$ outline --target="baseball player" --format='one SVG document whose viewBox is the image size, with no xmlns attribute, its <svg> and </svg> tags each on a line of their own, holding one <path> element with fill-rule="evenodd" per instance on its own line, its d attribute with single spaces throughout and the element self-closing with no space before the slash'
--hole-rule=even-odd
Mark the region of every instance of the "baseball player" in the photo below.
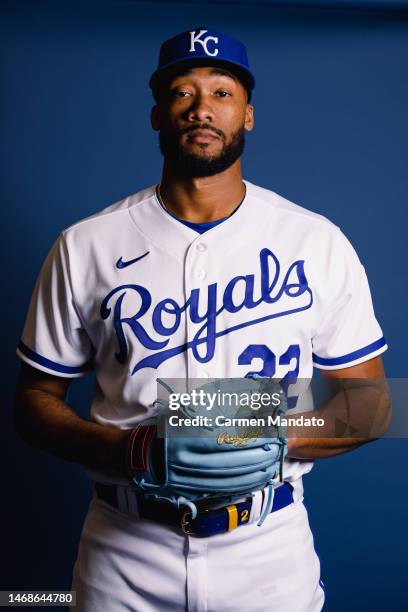
<svg viewBox="0 0 408 612">
<path fill-rule="evenodd" d="M 244 45 L 224 33 L 198 27 L 167 40 L 161 47 L 158 67 L 149 81 L 155 101 L 151 115 L 152 128 L 158 132 L 164 163 L 160 184 L 143 189 L 63 231 L 47 256 L 34 289 L 18 351 L 22 364 L 15 411 L 17 429 L 28 442 L 85 466 L 96 487 L 82 531 L 72 587 L 77 592 L 77 609 L 84 612 L 150 612 L 163 610 L 318 612 L 324 605 L 324 587 L 303 500 L 302 476 L 311 470 L 315 459 L 349 451 L 369 439 L 292 438 L 289 432 L 257 447 L 254 440 L 234 454 L 231 442 L 222 454 L 209 449 L 212 470 L 200 464 L 196 447 L 180 448 L 175 441 L 164 452 L 151 419 L 157 409 L 158 379 L 240 380 L 277 379 L 287 391 L 287 413 L 303 410 L 300 399 L 293 391 L 297 381 L 310 379 L 316 366 L 326 378 L 378 378 L 384 375 L 380 356 L 388 348 L 373 310 L 366 273 L 348 239 L 334 223 L 242 178 L 241 165 L 245 134 L 254 128 L 254 109 L 250 98 L 255 84 Z M 70 382 L 91 370 L 96 376 L 90 421 L 83 419 L 64 401 Z M 221 478 L 203 507 L 191 491 L 205 491 L 221 467 L 232 481 Z M 262 479 L 252 457 L 262 452 L 265 466 Z M 163 494 L 161 471 L 166 470 L 170 493 Z M 178 482 L 175 456 L 182 464 Z"/>
</svg>

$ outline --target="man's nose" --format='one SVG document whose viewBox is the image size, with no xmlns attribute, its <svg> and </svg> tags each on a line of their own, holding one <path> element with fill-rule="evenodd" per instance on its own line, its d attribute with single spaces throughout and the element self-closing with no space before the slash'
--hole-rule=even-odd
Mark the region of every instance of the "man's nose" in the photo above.
<svg viewBox="0 0 408 612">
<path fill-rule="evenodd" d="M 193 100 L 188 112 L 188 117 L 190 121 L 208 122 L 212 122 L 214 118 L 214 113 L 210 102 L 207 97 L 203 96 L 196 96 Z"/>
</svg>

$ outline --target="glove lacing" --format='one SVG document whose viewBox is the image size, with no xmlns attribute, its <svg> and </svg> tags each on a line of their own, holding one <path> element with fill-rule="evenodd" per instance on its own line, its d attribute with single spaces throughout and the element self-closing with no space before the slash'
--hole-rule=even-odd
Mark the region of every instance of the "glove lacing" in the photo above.
<svg viewBox="0 0 408 612">
<path fill-rule="evenodd" d="M 191 518 L 193 521 L 196 517 L 198 512 L 197 509 L 196 505 L 191 501 L 182 496 L 178 496 L 180 497 L 177 497 L 177 507 L 180 508 L 180 506 L 186 506 L 190 509 L 191 513 Z"/>
<path fill-rule="evenodd" d="M 267 516 L 270 512 L 272 508 L 274 496 L 274 491 L 273 480 L 271 479 L 270 479 L 267 484 L 268 488 L 267 496 L 268 494 L 267 502 L 264 508 L 257 524 L 258 526 L 262 525 Z"/>
<path fill-rule="evenodd" d="M 273 481 L 274 480 L 270 479 L 267 484 L 268 488 L 267 494 L 268 496 L 266 505 L 262 512 L 257 525 L 261 526 L 266 518 L 267 515 L 271 512 L 273 503 L 274 495 L 274 488 Z M 283 463 L 284 455 L 286 444 L 286 440 L 280 437 L 279 436 L 279 429 L 278 431 L 278 436 L 281 443 L 279 465 L 279 478 L 281 483 L 283 480 Z"/>
<path fill-rule="evenodd" d="M 137 484 L 140 489 L 155 497 L 156 499 L 161 500 L 175 504 L 179 508 L 182 506 L 187 506 L 190 510 L 192 515 L 192 519 L 195 519 L 198 513 L 196 505 L 191 501 L 187 499 L 183 496 L 174 497 L 170 498 L 168 497 L 164 497 L 153 493 L 154 489 L 160 488 L 160 485 L 156 485 L 151 483 L 146 482 L 143 477 Z"/>
</svg>

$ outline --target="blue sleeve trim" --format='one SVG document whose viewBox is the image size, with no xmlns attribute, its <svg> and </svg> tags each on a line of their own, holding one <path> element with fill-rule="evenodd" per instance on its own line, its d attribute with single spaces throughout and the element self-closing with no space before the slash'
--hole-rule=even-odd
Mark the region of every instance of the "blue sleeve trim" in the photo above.
<svg viewBox="0 0 408 612">
<path fill-rule="evenodd" d="M 372 343 L 365 347 L 352 352 L 347 354 L 340 357 L 332 358 L 322 358 L 313 353 L 313 359 L 314 363 L 324 366 L 329 366 L 345 364 L 358 359 L 367 355 L 381 348 L 386 345 L 386 341 L 384 337 Z"/>
<path fill-rule="evenodd" d="M 85 364 L 81 366 L 66 366 L 50 360 L 38 354 L 32 350 L 28 347 L 20 340 L 18 347 L 21 353 L 28 358 L 33 361 L 40 365 L 57 372 L 68 374 L 77 374 L 89 371 L 91 366 L 91 362 L 89 361 Z"/>
</svg>

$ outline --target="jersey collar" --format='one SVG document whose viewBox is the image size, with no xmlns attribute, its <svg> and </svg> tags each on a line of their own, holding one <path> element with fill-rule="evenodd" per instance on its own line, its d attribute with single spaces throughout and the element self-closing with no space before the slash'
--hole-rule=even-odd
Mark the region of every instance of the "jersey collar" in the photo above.
<svg viewBox="0 0 408 612">
<path fill-rule="evenodd" d="M 149 188 L 147 197 L 140 202 L 129 207 L 129 213 L 132 220 L 140 232 L 159 248 L 173 255 L 183 262 L 186 253 L 190 246 L 196 242 L 204 242 L 208 247 L 215 246 L 218 242 L 225 246 L 230 241 L 237 245 L 246 243 L 250 239 L 249 220 L 253 221 L 253 217 L 256 212 L 253 208 L 252 194 L 253 186 L 250 182 L 244 180 L 246 187 L 246 193 L 242 202 L 232 215 L 219 224 L 207 230 L 204 234 L 200 234 L 193 229 L 185 225 L 163 208 L 156 195 L 156 185 Z"/>
</svg>

